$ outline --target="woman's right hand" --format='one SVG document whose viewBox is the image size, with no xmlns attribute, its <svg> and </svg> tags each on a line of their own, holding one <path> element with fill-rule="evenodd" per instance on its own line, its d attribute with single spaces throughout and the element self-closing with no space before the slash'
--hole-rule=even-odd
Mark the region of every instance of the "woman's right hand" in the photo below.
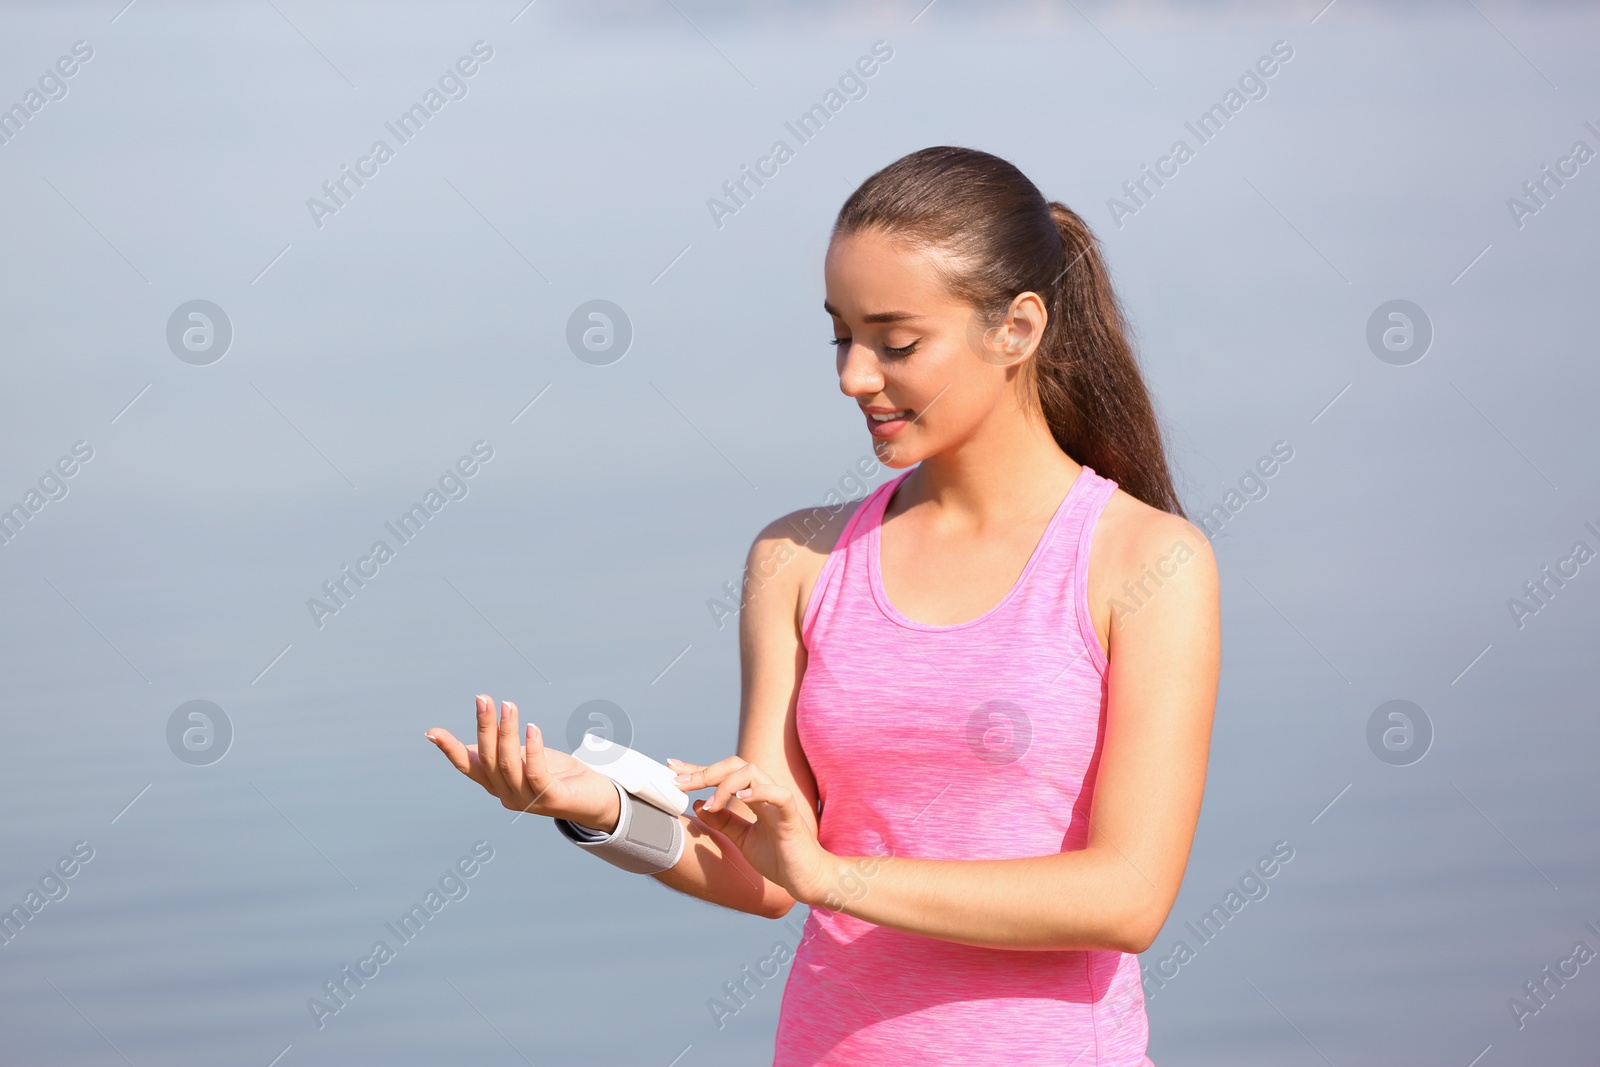
<svg viewBox="0 0 1600 1067">
<path fill-rule="evenodd" d="M 613 781 L 564 752 L 544 748 L 538 726 L 528 723 L 525 747 L 518 742 L 518 712 L 515 703 L 504 700 L 497 724 L 493 700 L 487 695 L 477 696 L 477 745 L 464 745 L 442 727 L 428 730 L 426 735 L 458 769 L 498 799 L 506 809 L 563 818 L 606 833 L 614 829 L 620 816 L 620 802 Z"/>
</svg>

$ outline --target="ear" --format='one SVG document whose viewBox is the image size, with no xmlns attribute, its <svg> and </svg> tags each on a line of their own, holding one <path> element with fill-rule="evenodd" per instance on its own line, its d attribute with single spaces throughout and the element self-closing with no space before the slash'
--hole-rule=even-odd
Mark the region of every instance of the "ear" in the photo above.
<svg viewBox="0 0 1600 1067">
<path fill-rule="evenodd" d="M 993 365 L 1007 367 L 1019 364 L 1033 355 L 1041 342 L 1049 316 L 1042 300 L 1035 292 L 1028 291 L 1016 295 L 998 325 L 984 331 L 978 349 L 980 358 Z"/>
</svg>

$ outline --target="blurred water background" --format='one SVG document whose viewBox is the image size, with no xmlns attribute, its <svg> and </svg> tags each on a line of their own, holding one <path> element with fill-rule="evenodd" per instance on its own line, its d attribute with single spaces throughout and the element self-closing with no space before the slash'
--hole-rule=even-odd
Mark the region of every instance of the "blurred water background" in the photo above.
<svg viewBox="0 0 1600 1067">
<path fill-rule="evenodd" d="M 794 929 L 681 896 L 581 855 L 540 818 L 517 820 L 452 771 L 421 735 L 436 724 L 469 734 L 474 693 L 513 700 L 554 739 L 586 700 L 614 701 L 644 752 L 710 762 L 734 751 L 738 692 L 736 629 L 710 610 L 764 522 L 824 497 L 871 447 L 834 377 L 820 266 L 833 213 L 867 174 L 916 147 L 960 143 L 1006 156 L 1103 237 L 1168 434 L 1184 502 L 1214 537 L 1223 579 L 1224 661 L 1207 798 L 1181 896 L 1145 964 L 1154 1061 L 1164 1067 L 1249 1063 L 1503 1065 L 1577 1060 L 1600 1038 L 1600 972 L 1525 988 L 1600 936 L 1597 679 L 1600 570 L 1574 550 L 1600 551 L 1594 318 L 1600 167 L 1574 149 L 1600 150 L 1599 18 L 1590 6 L 1476 1 L 1457 4 L 743 3 L 112 3 L 8 4 L 0 16 L 0 106 L 22 105 L 0 149 L 0 507 L 28 510 L 0 550 L 0 905 L 47 900 L 0 950 L 0 1045 L 14 1064 L 752 1064 L 769 1062 L 781 978 L 719 1028 L 707 1002 Z M 478 844 L 493 856 L 334 1016 L 307 1008 Z M 568 320 L 593 299 L 615 303 L 632 333 L 624 354 L 579 359 Z M 1189 929 L 1280 841 L 1294 854 L 1209 942 Z M 383 538 L 397 550 L 336 612 L 318 619 L 306 604 Z M 168 731 L 176 709 L 198 699 L 222 709 L 232 737 L 190 735 L 197 757 Z M 781 139 L 793 155 L 738 204 L 722 190 Z M 435 487 L 446 500 L 403 546 L 385 529 Z M 1369 321 L 1397 299 L 1415 335 L 1369 345 Z M 232 336 L 181 336 L 194 300 L 219 308 Z M 1413 733 L 1371 741 L 1374 714 L 1405 700 Z M 833 91 L 843 100 L 804 143 L 786 128 Z M 1204 144 L 1186 128 L 1220 102 L 1229 118 Z M 428 121 L 402 141 L 386 127 L 422 101 Z M 1251 478 L 1258 459 L 1292 448 L 1272 478 Z M 1177 174 L 1129 195 L 1147 165 Z M 493 457 L 447 479 L 479 441 Z M 878 46 L 873 75 L 843 81 Z M 1182 138 L 1193 158 L 1159 165 Z"/>
</svg>

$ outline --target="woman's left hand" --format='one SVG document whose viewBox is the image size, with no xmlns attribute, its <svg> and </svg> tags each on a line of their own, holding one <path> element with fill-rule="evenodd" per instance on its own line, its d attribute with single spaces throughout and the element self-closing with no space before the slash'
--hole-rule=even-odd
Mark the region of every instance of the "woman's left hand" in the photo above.
<svg viewBox="0 0 1600 1067">
<path fill-rule="evenodd" d="M 704 823 L 728 837 L 756 871 L 788 892 L 798 902 L 812 905 L 820 902 L 833 887 L 836 858 L 820 845 L 811 821 L 801 807 L 804 798 L 776 782 L 756 765 L 734 756 L 705 767 L 672 759 L 667 761 L 680 779 L 676 784 L 685 792 L 714 786 L 716 791 L 710 800 L 695 800 L 692 808 Z M 742 799 L 756 815 L 754 823 L 726 807 L 730 798 Z"/>
</svg>

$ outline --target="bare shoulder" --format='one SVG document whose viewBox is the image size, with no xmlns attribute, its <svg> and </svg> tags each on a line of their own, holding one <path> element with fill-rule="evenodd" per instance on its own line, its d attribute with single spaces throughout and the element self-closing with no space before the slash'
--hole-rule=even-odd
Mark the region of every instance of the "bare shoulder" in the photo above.
<svg viewBox="0 0 1600 1067">
<path fill-rule="evenodd" d="M 793 511 L 768 523 L 755 538 L 747 557 L 744 594 L 748 601 L 758 597 L 770 603 L 776 599 L 792 607 L 797 627 L 817 577 L 854 513 L 862 502 L 864 498 L 833 505 L 820 505 Z"/>
<path fill-rule="evenodd" d="M 1210 541 L 1198 527 L 1186 519 L 1150 506 L 1118 487 L 1109 499 L 1093 532 L 1088 580 L 1091 615 L 1103 649 L 1109 648 L 1113 628 L 1120 629 L 1125 619 L 1156 599 L 1157 591 L 1169 585 L 1185 589 L 1184 596 L 1164 598 L 1176 608 L 1180 601 L 1200 610 L 1214 610 L 1218 585 L 1217 567 Z"/>
<path fill-rule="evenodd" d="M 1131 563 L 1136 572 L 1142 563 L 1149 562 L 1152 553 L 1158 555 L 1177 552 L 1182 545 L 1185 555 L 1212 559 L 1209 540 L 1197 526 L 1184 518 L 1151 506 L 1119 488 L 1114 491 L 1103 512 L 1095 531 L 1092 551 L 1109 562 L 1121 561 L 1125 565 Z"/>
</svg>

